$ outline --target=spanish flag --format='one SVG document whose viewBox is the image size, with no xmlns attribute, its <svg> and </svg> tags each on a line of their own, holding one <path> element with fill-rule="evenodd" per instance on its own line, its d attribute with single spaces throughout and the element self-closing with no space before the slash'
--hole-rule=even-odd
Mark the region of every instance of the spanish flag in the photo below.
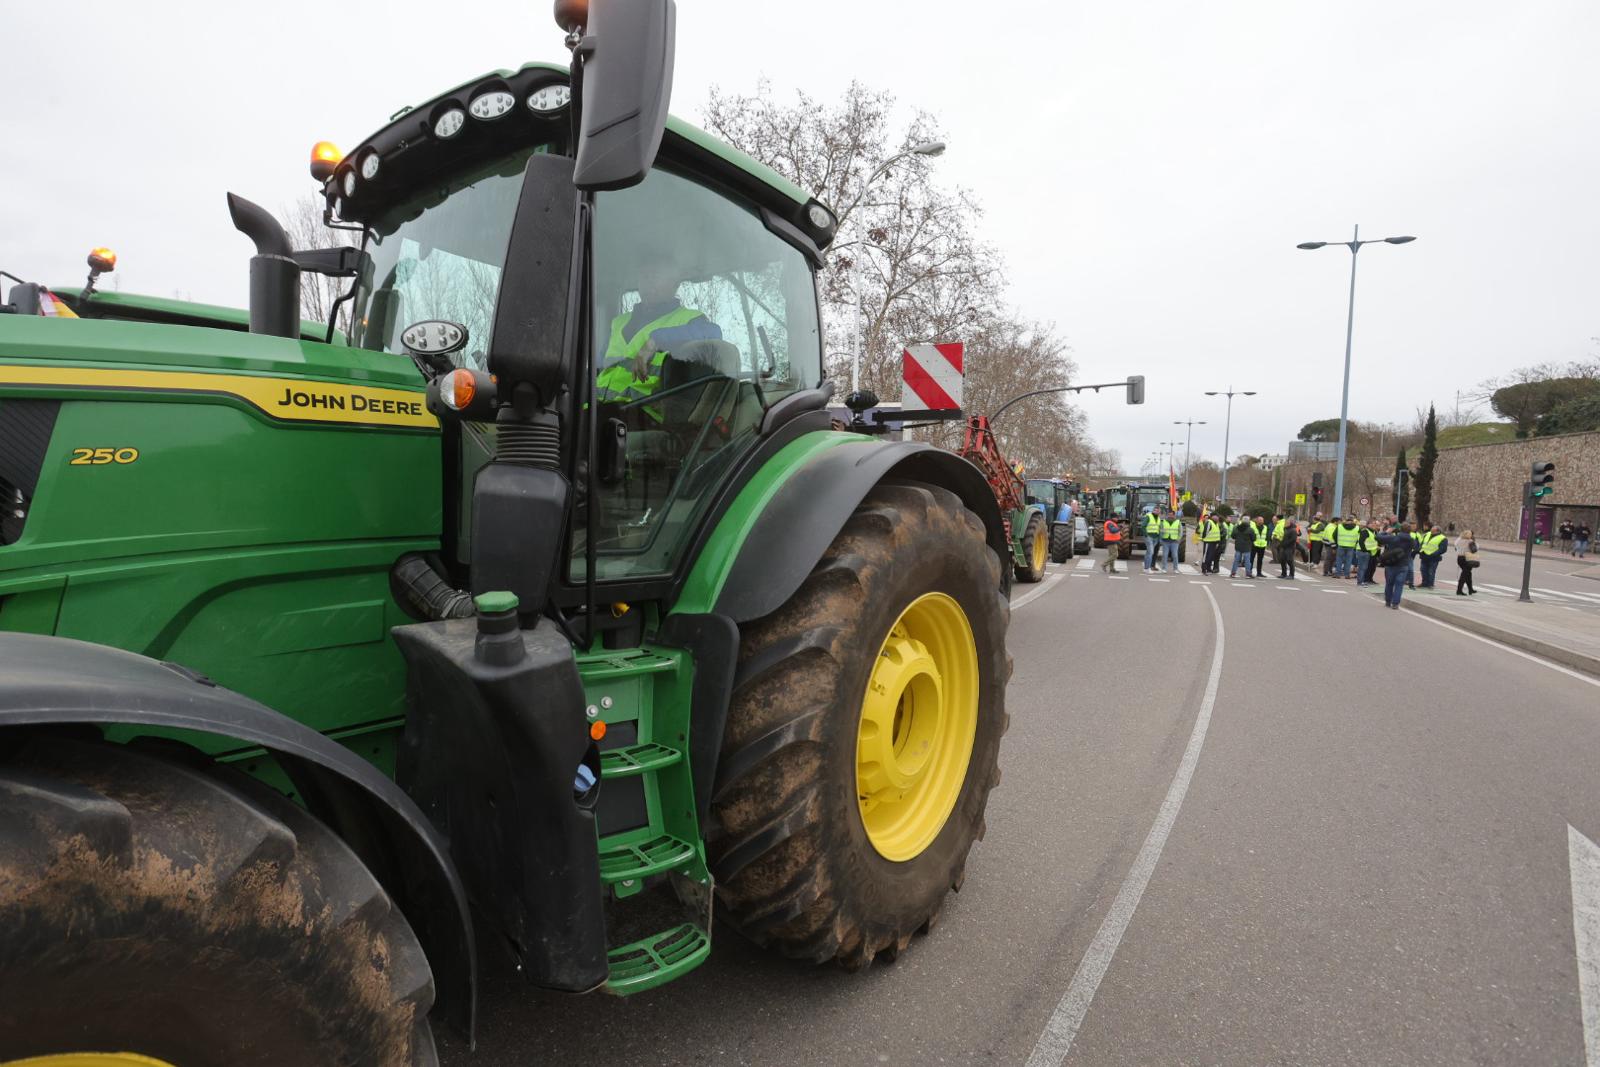
<svg viewBox="0 0 1600 1067">
<path fill-rule="evenodd" d="M 39 293 L 39 314 L 48 317 L 79 318 L 59 297 L 47 290 L 41 289 Z"/>
</svg>

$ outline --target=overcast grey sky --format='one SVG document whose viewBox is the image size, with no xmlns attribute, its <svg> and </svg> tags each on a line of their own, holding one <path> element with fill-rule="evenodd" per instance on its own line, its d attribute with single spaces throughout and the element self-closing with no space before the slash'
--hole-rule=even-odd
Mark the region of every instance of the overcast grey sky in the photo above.
<svg viewBox="0 0 1600 1067">
<path fill-rule="evenodd" d="M 1347 250 L 1295 251 L 1297 241 L 1406 233 L 1419 241 L 1360 254 L 1351 417 L 1407 421 L 1417 405 L 1453 406 L 1456 390 L 1523 364 L 1588 356 L 1600 331 L 1600 47 L 1600 3 L 1211 2 L 962 4 L 816 0 L 803 6 L 679 0 L 675 112 L 696 120 L 710 85 L 749 91 L 759 79 L 829 98 L 856 77 L 938 117 L 949 133 L 939 177 L 974 190 L 988 210 L 981 230 L 1007 257 L 1013 302 L 1031 317 L 1056 322 L 1087 380 L 1147 375 L 1148 404 L 1129 409 L 1108 394 L 1083 400 L 1097 443 L 1119 449 L 1134 470 L 1182 418 L 1197 418 L 1195 452 L 1221 458 L 1223 403 L 1202 393 L 1232 384 L 1260 394 L 1236 402 L 1232 453 L 1279 451 L 1304 421 L 1337 415 L 1349 265 Z M 81 284 L 88 247 L 114 246 L 123 289 L 243 305 L 250 244 L 227 223 L 225 189 L 277 208 L 312 188 L 305 157 L 317 138 L 352 147 L 397 109 L 492 68 L 566 56 L 546 3 L 91 3 L 7 6 L 1 149 L 0 268 L 56 284 Z"/>
</svg>

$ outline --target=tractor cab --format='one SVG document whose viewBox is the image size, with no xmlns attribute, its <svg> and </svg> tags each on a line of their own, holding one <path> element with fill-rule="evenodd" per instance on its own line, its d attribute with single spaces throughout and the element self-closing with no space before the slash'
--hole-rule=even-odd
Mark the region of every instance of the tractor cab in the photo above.
<svg viewBox="0 0 1600 1067">
<path fill-rule="evenodd" d="M 500 449 L 516 389 L 495 359 L 497 343 L 512 366 L 532 355 L 554 367 L 537 398 L 564 429 L 555 463 L 576 490 L 552 597 L 571 603 L 592 569 L 596 582 L 628 583 L 630 600 L 678 575 L 696 530 L 739 462 L 779 420 L 768 416 L 784 400 L 822 386 L 822 346 L 813 273 L 834 226 L 831 212 L 776 176 L 676 119 L 667 119 L 659 156 L 641 180 L 621 188 L 576 189 L 569 73 L 558 65 L 530 64 L 516 71 L 494 71 L 406 111 L 345 156 L 319 143 L 312 172 L 322 176 L 329 224 L 360 228 L 362 253 L 353 287 L 352 346 L 415 358 L 430 379 L 458 370 L 471 373 L 477 404 L 452 412 L 453 388 L 434 404 L 450 438 L 448 555 L 458 567 L 472 565 L 472 486 Z M 420 352 L 406 343 L 411 326 L 442 322 L 459 343 Z"/>
</svg>

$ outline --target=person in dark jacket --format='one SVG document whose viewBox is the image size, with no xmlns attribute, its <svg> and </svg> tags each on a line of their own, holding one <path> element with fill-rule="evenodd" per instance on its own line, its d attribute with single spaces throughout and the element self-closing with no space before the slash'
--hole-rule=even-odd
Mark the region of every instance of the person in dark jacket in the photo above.
<svg viewBox="0 0 1600 1067">
<path fill-rule="evenodd" d="M 1280 577 L 1292 580 L 1296 579 L 1296 551 L 1300 535 L 1299 527 L 1293 516 L 1284 520 L 1279 541 L 1279 553 Z"/>
<path fill-rule="evenodd" d="M 1236 553 L 1230 572 L 1230 578 L 1236 577 L 1241 566 L 1245 569 L 1245 577 L 1253 579 L 1251 568 L 1257 534 L 1257 528 L 1254 522 L 1246 518 L 1242 518 L 1234 530 L 1232 538 Z"/>
<path fill-rule="evenodd" d="M 1393 524 L 1385 532 L 1378 535 L 1379 551 L 1379 561 L 1385 572 L 1384 594 L 1386 607 L 1398 610 L 1407 578 L 1411 571 L 1414 542 L 1409 532 L 1398 524 Z"/>
</svg>

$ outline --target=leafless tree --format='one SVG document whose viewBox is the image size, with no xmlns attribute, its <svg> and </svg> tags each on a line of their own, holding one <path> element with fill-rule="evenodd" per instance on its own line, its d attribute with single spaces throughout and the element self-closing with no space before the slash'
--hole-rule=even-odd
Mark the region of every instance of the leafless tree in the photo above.
<svg viewBox="0 0 1600 1067">
<path fill-rule="evenodd" d="M 860 382 L 887 401 L 900 398 L 901 349 L 910 342 L 959 340 L 966 343 L 965 410 L 990 413 L 1019 392 L 1069 383 L 1075 368 L 1052 325 L 1027 321 L 1006 306 L 1002 257 L 978 233 L 982 210 L 970 193 L 935 185 L 928 159 L 914 154 L 895 160 L 912 145 L 940 139 L 935 118 L 918 110 L 899 123 L 894 96 L 853 82 L 838 101 L 826 104 L 800 92 L 781 98 L 765 80 L 750 95 L 713 90 L 702 118 L 712 132 L 817 196 L 834 209 L 840 222 L 821 281 L 829 375 L 848 382 L 859 320 Z M 1008 455 L 1040 474 L 1077 474 L 1094 463 L 1081 412 L 1057 396 L 1032 399 L 1008 412 L 997 432 Z M 927 434 L 947 447 L 958 442 L 958 428 L 943 427 Z"/>
<path fill-rule="evenodd" d="M 283 225 L 292 247 L 298 250 L 358 245 L 360 235 L 353 231 L 328 227 L 322 222 L 323 202 L 319 195 L 307 193 L 283 210 Z M 328 321 L 334 302 L 351 285 L 351 280 L 304 273 L 301 279 L 301 314 L 303 318 L 324 323 Z M 348 335 L 351 309 L 348 300 L 340 308 L 338 328 Z"/>
</svg>

